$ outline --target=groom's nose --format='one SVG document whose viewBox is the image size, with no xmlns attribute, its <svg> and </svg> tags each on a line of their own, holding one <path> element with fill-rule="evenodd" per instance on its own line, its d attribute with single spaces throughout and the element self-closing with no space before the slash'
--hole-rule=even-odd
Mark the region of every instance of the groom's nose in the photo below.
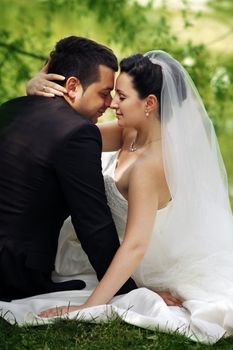
<svg viewBox="0 0 233 350">
<path fill-rule="evenodd" d="M 112 98 L 110 94 L 106 97 L 105 102 L 105 107 L 108 108 L 109 108 L 112 102 Z"/>
</svg>

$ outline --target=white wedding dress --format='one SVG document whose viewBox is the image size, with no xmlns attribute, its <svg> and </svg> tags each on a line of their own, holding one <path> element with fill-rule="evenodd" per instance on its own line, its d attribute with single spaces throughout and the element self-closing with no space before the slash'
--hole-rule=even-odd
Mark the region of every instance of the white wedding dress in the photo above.
<svg viewBox="0 0 233 350">
<path fill-rule="evenodd" d="M 208 342 L 212 343 L 224 336 L 233 335 L 233 273 L 233 264 L 227 268 L 230 257 L 207 257 L 198 262 L 193 261 L 193 257 L 187 252 L 186 256 L 182 256 L 170 267 L 172 248 L 166 240 L 165 224 L 173 204 L 171 200 L 166 207 L 158 211 L 155 220 L 155 224 L 148 250 L 143 260 L 132 276 L 140 288 L 125 295 L 113 298 L 109 304 L 85 309 L 79 312 L 73 312 L 69 314 L 69 318 L 85 319 L 92 322 L 103 322 L 118 314 L 125 322 L 152 330 L 158 328 L 162 331 L 177 331 L 195 341 Z M 56 265 L 56 272 L 54 279 L 60 281 L 72 278 L 83 278 L 88 285 L 84 290 L 78 291 L 60 292 L 41 295 L 10 302 L 0 302 L 0 308 L 5 319 L 12 323 L 16 321 L 20 324 L 26 324 L 36 325 L 51 322 L 51 319 L 41 319 L 36 314 L 49 307 L 71 304 L 79 304 L 85 301 L 97 283 L 94 272 L 76 237 L 71 223 L 69 219 L 64 224 L 60 237 Z M 118 190 L 114 180 L 114 172 L 118 152 L 103 154 L 103 171 L 107 196 L 120 240 L 123 239 L 127 215 L 127 202 Z M 184 308 L 174 307 L 168 307 L 159 295 L 151 290 L 157 288 L 171 291 L 184 297 Z M 162 278 L 164 273 L 167 278 Z"/>
</svg>

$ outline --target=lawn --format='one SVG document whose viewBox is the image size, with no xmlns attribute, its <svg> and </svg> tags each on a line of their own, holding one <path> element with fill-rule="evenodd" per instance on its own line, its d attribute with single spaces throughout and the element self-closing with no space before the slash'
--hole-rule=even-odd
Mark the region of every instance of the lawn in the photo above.
<svg viewBox="0 0 233 350">
<path fill-rule="evenodd" d="M 209 349 L 233 350 L 233 338 L 223 339 L 216 344 L 212 345 L 207 345 L 195 343 L 180 335 L 176 334 L 166 334 L 156 331 L 155 332 L 128 325 L 117 319 L 118 320 L 103 324 L 94 324 L 77 321 L 58 321 L 51 325 L 47 325 L 35 327 L 20 327 L 9 324 L 0 317 L 0 349 L 3 350 L 54 350 L 67 349 L 72 350 L 76 349 L 83 350 L 141 350 L 149 349 L 164 350 L 185 350 L 194 349 L 205 350 Z"/>
</svg>

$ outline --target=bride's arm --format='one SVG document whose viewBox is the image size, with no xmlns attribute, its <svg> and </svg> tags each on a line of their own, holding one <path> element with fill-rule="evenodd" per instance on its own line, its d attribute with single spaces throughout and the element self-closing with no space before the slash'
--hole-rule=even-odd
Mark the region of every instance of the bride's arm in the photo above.
<svg viewBox="0 0 233 350">
<path fill-rule="evenodd" d="M 97 125 L 100 131 L 102 139 L 102 148 L 103 152 L 107 152 L 116 151 L 120 149 L 123 143 L 123 129 L 118 126 L 118 122 L 116 121 L 109 121 L 111 122 L 106 122 L 98 124 Z"/>
</svg>

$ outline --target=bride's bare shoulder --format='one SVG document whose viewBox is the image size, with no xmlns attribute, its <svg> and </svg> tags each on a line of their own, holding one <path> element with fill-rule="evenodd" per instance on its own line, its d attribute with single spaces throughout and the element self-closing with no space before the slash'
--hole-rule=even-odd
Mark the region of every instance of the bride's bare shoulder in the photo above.
<svg viewBox="0 0 233 350">
<path fill-rule="evenodd" d="M 160 177 L 164 177 L 164 170 L 162 156 L 159 148 L 151 147 L 140 155 L 135 163 L 135 165 L 133 171 L 138 172 L 142 173 L 140 174 L 147 177 L 151 175 L 154 177 L 158 178 Z"/>
</svg>

